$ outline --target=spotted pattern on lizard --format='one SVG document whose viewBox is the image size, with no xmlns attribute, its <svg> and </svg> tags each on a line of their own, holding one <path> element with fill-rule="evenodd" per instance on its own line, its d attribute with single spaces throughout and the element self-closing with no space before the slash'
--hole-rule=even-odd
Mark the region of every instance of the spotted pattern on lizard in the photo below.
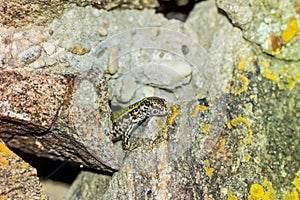
<svg viewBox="0 0 300 200">
<path fill-rule="evenodd" d="M 114 142 L 118 141 L 122 139 L 123 141 L 123 149 L 127 150 L 130 149 L 129 139 L 133 130 L 136 128 L 144 121 L 149 117 L 154 116 L 165 116 L 167 113 L 167 109 L 166 102 L 164 99 L 157 97 L 147 97 L 125 108 L 118 111 L 112 113 L 111 116 L 112 126 L 112 130 L 109 135 L 112 141 Z"/>
</svg>

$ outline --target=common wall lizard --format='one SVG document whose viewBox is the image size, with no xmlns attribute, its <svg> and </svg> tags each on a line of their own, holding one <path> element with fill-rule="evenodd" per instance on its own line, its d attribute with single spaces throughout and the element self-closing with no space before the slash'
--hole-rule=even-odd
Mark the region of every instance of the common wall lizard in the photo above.
<svg viewBox="0 0 300 200">
<path fill-rule="evenodd" d="M 109 134 L 110 138 L 114 142 L 118 141 L 122 139 L 123 141 L 123 149 L 127 150 L 130 149 L 129 139 L 132 131 L 136 128 L 144 121 L 149 117 L 154 116 L 163 116 L 167 114 L 167 109 L 166 102 L 164 99 L 157 97 L 147 97 L 129 106 L 118 111 L 112 113 L 111 116 L 112 126 L 112 130 Z"/>
</svg>

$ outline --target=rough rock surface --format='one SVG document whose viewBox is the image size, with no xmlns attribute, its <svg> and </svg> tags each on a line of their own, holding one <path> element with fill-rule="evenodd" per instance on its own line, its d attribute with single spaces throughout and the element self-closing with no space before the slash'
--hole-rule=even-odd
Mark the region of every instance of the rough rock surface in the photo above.
<svg viewBox="0 0 300 200">
<path fill-rule="evenodd" d="M 25 162 L 19 157 L 10 150 L 8 148 L 0 138 L 0 175 L 1 173 L 0 180 L 0 199 L 48 199 L 44 192 L 41 184 L 38 179 L 36 170 L 27 163 Z"/>
<path fill-rule="evenodd" d="M 300 169 L 298 152 L 299 130 L 299 104 L 296 100 L 299 95 L 299 62 L 287 62 L 270 57 L 248 41 L 243 39 L 242 31 L 232 25 L 225 16 L 218 13 L 213 1 L 198 4 L 187 20 L 186 24 L 191 26 L 196 30 L 199 43 L 204 45 L 211 57 L 205 66 L 214 66 L 218 81 L 210 78 L 208 71 L 200 71 L 208 76 L 198 79 L 204 82 L 202 89 L 207 91 L 210 97 L 216 97 L 224 92 L 228 93 L 217 98 L 209 98 L 208 104 L 202 101 L 176 101 L 175 110 L 171 103 L 171 113 L 166 121 L 156 120 L 151 120 L 146 130 L 138 130 L 134 133 L 135 137 L 142 138 L 142 145 L 127 156 L 121 169 L 113 176 L 108 188 L 97 195 L 103 199 L 111 198 L 116 199 L 137 199 L 141 198 L 160 199 L 229 199 L 266 198 L 273 199 L 286 197 L 298 196 L 297 188 L 299 188 L 297 171 Z M 157 139 L 152 132 L 152 127 L 165 127 L 169 124 L 166 133 L 164 128 L 159 131 L 161 135 Z M 213 80 L 209 82 L 212 86 L 205 85 L 207 80 Z M 150 138 L 155 141 L 153 145 Z M 198 74 L 193 74 L 194 79 Z"/>
<path fill-rule="evenodd" d="M 100 174 L 96 174 L 91 172 L 86 171 L 82 171 L 73 183 L 69 190 L 68 194 L 66 194 L 65 199 L 75 199 L 79 197 L 83 197 L 86 199 L 94 200 L 101 199 L 100 195 L 96 195 L 94 194 L 99 194 L 104 191 L 107 190 L 109 183 L 111 179 L 111 176 L 107 175 Z"/>
<path fill-rule="evenodd" d="M 63 11 L 71 5 L 75 4 L 83 6 L 89 5 L 93 5 L 99 8 L 109 10 L 115 8 L 129 8 L 134 9 L 153 8 L 157 6 L 158 4 L 156 0 L 138 1 L 140 0 L 130 1 L 118 0 L 111 1 L 113 0 L 74 0 L 68 1 L 56 0 L 52 1 L 38 0 L 23 0 L 19 1 L 13 0 L 9 1 L 1 0 L 0 3 L 0 24 L 8 26 L 25 26 L 28 24 L 32 24 L 44 25 L 50 22 L 55 18 L 60 17 Z"/>
<path fill-rule="evenodd" d="M 1 136 L 5 137 L 2 135 L 7 133 L 8 137 L 13 137 L 13 134 L 23 134 L 30 132 L 40 133 L 49 130 L 68 92 L 68 80 L 62 76 L 30 72 L 31 71 L 15 71 L 11 70 L 9 71 L 0 71 L 0 121 L 1 125 L 0 130 Z"/>
<path fill-rule="evenodd" d="M 86 77 L 79 77 L 68 75 L 63 76 L 46 73 L 37 73 L 30 71 L 11 70 L 1 72 L 1 90 L 0 97 L 1 122 L 0 137 L 11 147 L 18 148 L 25 152 L 40 156 L 63 160 L 66 159 L 81 163 L 92 168 L 110 171 L 118 168 L 119 162 L 112 152 L 105 151 L 106 148 L 98 148 L 101 146 L 109 146 L 109 141 L 105 140 L 104 134 L 109 125 L 105 123 L 109 117 L 109 111 L 107 98 L 105 96 L 107 89 L 105 85 L 101 85 L 101 79 L 93 80 L 93 76 L 91 73 L 89 79 Z M 98 91 L 94 90 L 96 87 Z"/>
<path fill-rule="evenodd" d="M 235 2 L 217 1 L 217 5 L 226 12 L 231 20 L 219 12 L 214 1 L 207 1 L 198 3 L 185 23 L 165 19 L 152 10 L 136 11 L 103 11 L 89 6 L 84 8 L 73 6 L 66 10 L 60 19 L 56 19 L 46 27 L 1 28 L 1 41 L 7 45 L 0 47 L 0 64 L 2 69 L 14 68 L 24 68 L 62 75 L 71 74 L 76 77 L 73 82 L 74 87 L 67 97 L 69 103 L 62 106 L 58 116 L 49 130 L 42 135 L 35 135 L 31 143 L 32 149 L 27 148 L 22 135 L 14 138 L 7 144 L 32 151 L 40 147 L 45 150 L 40 156 L 68 159 L 82 163 L 92 168 L 109 171 L 116 170 L 108 184 L 102 185 L 103 176 L 83 172 L 70 191 L 68 198 L 88 196 L 105 199 L 240 199 L 290 198 L 298 196 L 300 185 L 299 138 L 299 86 L 300 82 L 299 63 L 295 46 L 298 35 L 295 27 L 298 23 L 297 14 L 283 27 L 280 37 L 271 37 L 271 46 L 265 48 L 262 43 L 267 40 L 270 28 L 262 25 L 262 31 L 257 31 L 255 20 L 250 21 L 252 9 L 261 6 L 247 4 L 246 9 L 234 10 L 247 3 L 241 1 L 237 7 Z M 149 119 L 133 133 L 131 139 L 138 142 L 138 148 L 124 153 L 118 143 L 112 144 L 103 133 L 109 129 L 107 95 L 106 91 L 97 87 L 103 78 L 104 73 L 107 79 L 110 99 L 113 106 L 125 106 L 140 99 L 146 95 L 159 96 L 167 99 L 170 111 L 167 117 Z M 268 10 L 270 3 L 264 3 L 256 12 L 259 24 L 267 12 L 278 14 L 289 6 Z M 281 30 L 281 24 L 275 24 L 274 30 Z M 75 136 L 71 140 L 67 134 L 71 132 Z M 275 54 L 266 49 L 271 47 Z M 74 146 L 66 146 L 71 141 Z M 81 159 L 75 155 L 84 155 Z M 83 190 L 75 190 L 81 186 Z"/>
<path fill-rule="evenodd" d="M 220 9 L 224 10 L 234 24 L 242 29 L 245 38 L 250 41 L 258 44 L 263 51 L 280 59 L 298 61 L 300 60 L 300 53 L 298 49 L 300 45 L 299 25 L 300 15 L 300 5 L 298 1 L 290 0 L 280 1 L 282 0 L 270 1 L 265 1 L 261 0 L 249 2 L 245 1 L 217 0 L 216 3 Z"/>
</svg>

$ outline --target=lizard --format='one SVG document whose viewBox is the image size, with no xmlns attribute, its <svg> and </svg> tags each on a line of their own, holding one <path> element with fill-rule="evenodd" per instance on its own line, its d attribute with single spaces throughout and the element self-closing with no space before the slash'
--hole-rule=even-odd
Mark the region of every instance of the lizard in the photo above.
<svg viewBox="0 0 300 200">
<path fill-rule="evenodd" d="M 137 128 L 140 124 L 148 118 L 152 116 L 165 116 L 168 111 L 166 104 L 166 100 L 162 98 L 156 97 L 147 97 L 127 107 L 117 111 L 111 113 L 112 130 L 109 134 L 110 139 L 115 142 L 122 140 L 123 150 L 128 150 L 132 147 L 129 142 L 129 139 L 133 130 Z"/>
</svg>

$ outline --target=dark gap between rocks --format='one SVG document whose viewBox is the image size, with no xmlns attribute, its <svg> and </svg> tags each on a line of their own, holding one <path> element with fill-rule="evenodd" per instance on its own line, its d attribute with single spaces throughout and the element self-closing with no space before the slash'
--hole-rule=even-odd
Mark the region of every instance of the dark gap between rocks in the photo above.
<svg viewBox="0 0 300 200">
<path fill-rule="evenodd" d="M 155 9 L 157 13 L 162 13 L 168 19 L 175 19 L 185 22 L 189 14 L 192 10 L 194 8 L 195 4 L 201 1 L 202 0 L 168 0 L 170 1 L 164 0 L 158 0 L 159 4 L 159 7 Z"/>
</svg>

